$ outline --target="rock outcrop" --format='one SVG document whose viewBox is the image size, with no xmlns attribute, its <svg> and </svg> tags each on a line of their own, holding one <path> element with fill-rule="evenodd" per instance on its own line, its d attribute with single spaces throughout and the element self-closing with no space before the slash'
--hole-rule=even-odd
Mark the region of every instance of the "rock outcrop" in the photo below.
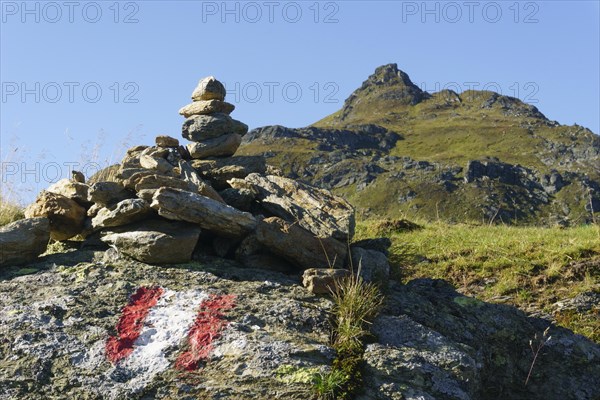
<svg viewBox="0 0 600 400">
<path fill-rule="evenodd" d="M 406 285 L 394 285 L 388 294 L 384 309 L 373 325 L 372 331 L 378 338 L 378 342 L 368 345 L 364 356 L 366 367 L 364 392 L 356 398 L 363 400 L 372 399 L 420 398 L 433 399 L 557 399 L 596 399 L 600 394 L 600 389 L 595 383 L 600 377 L 600 346 L 563 328 L 550 327 L 548 334 L 550 339 L 543 347 L 527 385 L 525 381 L 534 358 L 528 341 L 537 341 L 551 322 L 541 319 L 529 318 L 512 307 L 488 304 L 459 294 L 447 283 L 440 280 L 423 279 L 413 281 Z"/>
<path fill-rule="evenodd" d="M 5 279 L 10 270 L 0 270 L 0 400 L 63 398 L 111 399 L 140 398 L 156 399 L 193 398 L 302 400 L 313 397 L 312 377 L 330 370 L 336 353 L 330 345 L 329 313 L 334 306 L 328 296 L 316 296 L 300 286 L 299 278 L 260 269 L 252 269 L 218 258 L 166 268 L 113 257 L 109 252 L 80 251 L 47 256 L 43 263 L 30 265 L 36 274 Z M 529 317 L 512 307 L 488 304 L 459 294 L 445 282 L 424 279 L 390 287 L 385 305 L 372 327 L 373 336 L 365 350 L 362 389 L 355 398 L 364 400 L 377 399 L 491 400 L 504 399 L 555 400 L 596 400 L 600 395 L 600 346 L 563 328 L 551 326 L 548 333 L 551 337 L 540 353 L 528 384 L 524 384 L 533 358 L 528 342 L 547 328 L 550 322 Z M 130 328 L 126 316 L 142 316 L 138 330 Z M 198 343 L 202 353 L 190 353 L 190 343 Z M 197 341 L 197 333 L 206 334 L 207 342 Z M 132 337 L 132 347 L 120 338 Z M 189 360 L 198 360 L 194 368 L 190 368 Z"/>
</svg>

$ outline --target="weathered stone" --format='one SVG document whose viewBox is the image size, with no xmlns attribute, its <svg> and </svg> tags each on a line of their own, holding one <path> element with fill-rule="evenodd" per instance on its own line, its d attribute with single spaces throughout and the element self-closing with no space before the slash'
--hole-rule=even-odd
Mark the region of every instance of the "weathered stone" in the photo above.
<svg viewBox="0 0 600 400">
<path fill-rule="evenodd" d="M 85 175 L 81 172 L 76 170 L 72 170 L 71 173 L 71 179 L 73 182 L 80 183 L 85 183 L 86 179 L 85 180 Z"/>
<path fill-rule="evenodd" d="M 93 174 L 86 182 L 88 186 L 90 186 L 95 183 L 99 182 L 108 181 L 119 181 L 119 175 L 121 171 L 121 164 L 113 164 L 101 169 Z"/>
<path fill-rule="evenodd" d="M 165 147 L 151 146 L 149 146 L 140 153 L 140 156 L 145 155 L 147 155 L 156 158 L 166 158 L 170 152 L 170 149 Z"/>
<path fill-rule="evenodd" d="M 240 237 L 245 235 L 252 231 L 256 228 L 256 220 L 251 214 L 234 209 L 234 208 L 209 198 L 198 194 L 186 191 L 168 188 L 161 188 L 154 195 L 151 207 L 158 211 L 159 215 L 169 219 L 186 221 L 198 224 L 202 228 L 226 237 Z"/>
<path fill-rule="evenodd" d="M 24 264 L 35 260 L 39 255 L 45 251 L 50 237 L 50 223 L 48 218 L 32 218 L 19 220 L 4 226 L 0 227 L 0 266 Z"/>
<path fill-rule="evenodd" d="M 197 86 L 192 94 L 192 100 L 196 101 L 203 100 L 218 100 L 223 101 L 226 95 L 226 91 L 224 85 L 220 82 L 213 76 L 209 76 L 200 80 Z"/>
<path fill-rule="evenodd" d="M 347 252 L 346 245 L 333 238 L 320 238 L 316 237 L 310 232 L 293 223 L 289 223 L 278 217 L 271 217 L 265 219 L 257 225 L 256 238 L 258 242 L 271 252 L 284 258 L 291 262 L 301 269 L 334 267 L 342 267 L 346 258 Z"/>
<path fill-rule="evenodd" d="M 229 114 L 235 109 L 234 105 L 223 101 L 217 100 L 199 100 L 187 105 L 183 107 L 179 110 L 179 114 L 187 118 L 194 115 L 206 115 L 216 113 L 220 113 Z"/>
<path fill-rule="evenodd" d="M 183 179 L 191 185 L 194 189 L 189 191 L 194 191 L 202 195 L 225 204 L 225 202 L 215 189 L 209 184 L 202 180 L 202 179 L 194 169 L 188 162 L 184 160 L 180 160 L 179 166 Z"/>
<path fill-rule="evenodd" d="M 162 220 L 156 220 L 142 222 L 124 227 L 117 231 L 103 233 L 101 240 L 117 248 L 119 252 L 139 261 L 147 263 L 166 264 L 186 262 L 190 261 L 201 231 L 199 227 L 191 224 L 173 222 Z"/>
<path fill-rule="evenodd" d="M 223 400 L 271 399 L 276 400 L 307 400 L 312 387 L 311 378 L 316 372 L 329 370 L 334 354 L 329 344 L 330 329 L 328 323 L 331 301 L 325 297 L 317 298 L 299 286 L 293 277 L 265 270 L 244 268 L 233 262 L 216 258 L 207 269 L 193 263 L 176 268 L 166 268 L 117 257 L 113 248 L 87 261 L 74 261 L 92 253 L 79 251 L 51 257 L 58 267 L 13 279 L 0 279 L 0 352 L 3 356 L 0 371 L 0 397 L 4 400 L 87 399 L 120 399 L 152 398 L 157 400 L 178 399 L 204 399 L 216 396 Z M 154 308 L 143 324 L 144 331 L 130 356 L 115 364 L 107 360 L 106 344 L 109 337 L 118 338 L 119 332 L 116 328 L 122 311 L 139 289 L 157 286 L 165 291 L 159 302 L 169 308 Z M 210 331 L 211 345 L 199 348 L 207 357 L 195 371 L 181 371 L 175 367 L 177 358 L 189 349 L 187 335 L 200 309 L 198 305 L 210 296 L 217 300 L 235 297 L 235 307 L 216 309 L 209 317 L 220 329 Z M 160 349 L 161 340 L 173 339 L 169 332 L 177 332 L 183 337 L 166 348 Z M 169 325 L 151 326 L 153 310 L 158 311 Z"/>
<path fill-rule="evenodd" d="M 341 279 L 351 276 L 350 270 L 344 269 L 317 268 L 311 268 L 304 271 L 302 283 L 307 290 L 314 294 L 329 294 L 336 291 L 338 283 Z"/>
<path fill-rule="evenodd" d="M 90 188 L 87 184 L 74 181 L 70 179 L 62 179 L 48 187 L 47 191 L 53 193 L 62 195 L 71 199 L 75 201 L 79 204 L 83 206 L 89 205 L 88 194 Z"/>
<path fill-rule="evenodd" d="M 191 141 L 200 141 L 215 138 L 227 134 L 238 134 L 242 136 L 247 133 L 248 129 L 247 125 L 239 121 L 232 119 L 229 115 L 221 113 L 216 113 L 211 115 L 206 115 L 192 116 L 184 121 L 182 129 L 182 136 Z"/>
<path fill-rule="evenodd" d="M 227 182 L 231 188 L 239 190 L 247 190 L 251 191 L 255 194 L 255 198 L 258 194 L 258 191 L 256 187 L 252 184 L 244 179 L 234 178 L 230 178 Z"/>
<path fill-rule="evenodd" d="M 120 226 L 135 222 L 146 217 L 152 210 L 147 202 L 142 199 L 138 198 L 136 199 L 127 199 L 120 202 L 113 208 L 104 208 L 100 209 L 92 220 L 92 228 L 94 229 Z"/>
<path fill-rule="evenodd" d="M 139 168 L 119 168 L 119 169 L 116 176 L 116 181 L 120 183 L 124 186 L 125 186 L 125 181 L 127 180 L 137 173 L 141 172 L 145 172 L 148 171 L 140 166 Z"/>
<path fill-rule="evenodd" d="M 157 171 L 161 173 L 167 173 L 173 170 L 173 166 L 166 159 L 159 157 L 154 157 L 147 154 L 140 156 L 140 165 L 144 168 Z"/>
<path fill-rule="evenodd" d="M 244 178 L 252 173 L 264 174 L 267 169 L 265 157 L 260 156 L 235 156 L 208 160 L 196 160 L 192 161 L 192 165 L 203 178 L 211 180 L 215 184 L 225 187 L 229 187 L 228 180 L 236 178 Z"/>
<path fill-rule="evenodd" d="M 353 207 L 345 200 L 324 189 L 320 189 L 283 177 L 269 175 L 265 177 L 258 174 L 250 174 L 244 179 L 257 189 L 258 193 L 257 197 L 263 207 L 274 214 L 291 222 L 298 221 L 299 225 L 319 237 L 333 237 L 346 243 L 353 237 L 355 224 Z"/>
<path fill-rule="evenodd" d="M 389 281 L 390 267 L 386 255 L 380 251 L 364 249 L 360 247 L 353 246 L 351 249 L 352 269 L 356 272 L 367 282 L 373 282 L 379 284 L 384 284 Z"/>
<path fill-rule="evenodd" d="M 133 197 L 133 194 L 120 183 L 116 182 L 97 182 L 90 186 L 88 193 L 88 201 L 105 206 L 115 204 L 125 199 Z"/>
<path fill-rule="evenodd" d="M 132 168 L 141 168 L 140 161 L 140 157 L 144 151 L 146 151 L 150 146 L 136 146 L 129 149 L 121 162 L 121 169 Z"/>
<path fill-rule="evenodd" d="M 43 217 L 47 217 L 50 221 L 50 230 L 51 238 L 58 241 L 66 240 L 80 233 L 83 229 L 87 211 L 76 202 L 62 195 L 44 191 L 42 191 L 34 203 L 27 207 L 24 213 L 26 218 Z"/>
<path fill-rule="evenodd" d="M 187 145 L 187 149 L 190 155 L 193 159 L 199 159 L 211 157 L 228 157 L 234 155 L 241 143 L 242 137 L 238 134 L 226 134 L 216 138 L 204 140 L 200 142 L 191 143 Z"/>
<path fill-rule="evenodd" d="M 146 149 L 150 147 L 146 145 L 137 145 L 133 147 L 128 149 L 126 152 L 127 155 L 130 155 L 140 153 Z"/>
<path fill-rule="evenodd" d="M 155 171 L 144 169 L 130 169 L 126 171 L 131 171 L 130 176 L 124 180 L 123 185 L 128 189 L 134 191 L 137 184 L 145 177 L 153 176 L 157 174 L 157 171 Z M 167 175 L 160 174 L 166 176 L 173 176 Z"/>
<path fill-rule="evenodd" d="M 170 136 L 164 135 L 160 135 L 155 138 L 155 142 L 158 147 L 169 148 L 177 148 L 179 145 L 179 140 Z"/>
<path fill-rule="evenodd" d="M 134 179 L 138 182 L 135 185 L 135 191 L 138 192 L 144 189 L 158 189 L 162 187 L 167 187 L 180 189 L 190 191 L 192 191 L 196 188 L 188 182 L 181 179 L 176 178 L 163 175 L 153 174 L 141 176 L 140 175 L 139 179 Z"/>
</svg>

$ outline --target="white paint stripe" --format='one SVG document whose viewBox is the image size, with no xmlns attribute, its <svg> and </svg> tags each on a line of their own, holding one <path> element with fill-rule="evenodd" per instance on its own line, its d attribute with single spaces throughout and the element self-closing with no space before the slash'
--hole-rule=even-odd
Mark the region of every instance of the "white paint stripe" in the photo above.
<svg viewBox="0 0 600 400">
<path fill-rule="evenodd" d="M 135 343 L 133 352 L 115 367 L 127 376 L 127 386 L 134 391 L 140 390 L 144 387 L 158 374 L 168 369 L 171 363 L 167 357 L 172 352 L 178 350 L 192 325 L 195 320 L 200 304 L 209 297 L 206 293 L 199 291 L 176 292 L 166 289 L 155 306 L 151 308 L 147 316 L 141 333 Z"/>
</svg>

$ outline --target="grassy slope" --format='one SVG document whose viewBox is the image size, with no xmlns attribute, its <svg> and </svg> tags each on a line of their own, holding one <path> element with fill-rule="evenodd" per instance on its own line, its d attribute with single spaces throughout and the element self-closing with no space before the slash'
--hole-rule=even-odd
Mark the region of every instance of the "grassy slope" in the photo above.
<svg viewBox="0 0 600 400">
<path fill-rule="evenodd" d="M 390 258 L 395 268 L 395 277 L 403 281 L 424 277 L 438 278 L 448 280 L 462 292 L 487 301 L 512 304 L 527 312 L 540 315 L 549 314 L 560 324 L 600 342 L 600 309 L 581 314 L 571 311 L 556 312 L 555 303 L 589 291 L 600 292 L 600 226 L 589 225 L 565 229 L 549 228 L 498 226 L 449 225 L 442 223 L 424 224 L 422 229 L 409 232 L 395 230 L 380 221 L 363 222 L 358 225 L 357 239 L 378 236 L 389 236 L 393 242 Z"/>
<path fill-rule="evenodd" d="M 498 102 L 490 108 L 482 108 L 482 104 L 492 96 L 492 92 L 467 91 L 460 95 L 461 101 L 448 101 L 450 95 L 444 92 L 436 93 L 430 98 L 414 106 L 381 99 L 381 91 L 367 94 L 345 119 L 340 119 L 341 110 L 315 123 L 319 127 L 343 127 L 349 124 L 375 123 L 402 134 L 405 139 L 398 142 L 390 154 L 394 156 L 408 156 L 414 159 L 464 167 L 469 160 L 495 156 L 504 162 L 521 165 L 546 174 L 555 168 L 559 171 L 585 172 L 593 179 L 600 180 L 600 170 L 592 165 L 559 165 L 566 158 L 556 153 L 552 154 L 549 147 L 569 149 L 576 143 L 585 148 L 593 140 L 594 134 L 578 126 L 549 126 L 542 120 L 527 115 L 528 106 L 517 101 L 514 110 L 505 110 Z M 473 191 L 467 188 L 448 197 L 444 190 L 434 185 L 427 185 L 431 177 L 400 179 L 386 179 L 384 174 L 378 181 L 362 192 L 357 192 L 350 187 L 339 189 L 338 193 L 347 197 L 350 202 L 363 209 L 370 208 L 374 214 L 395 217 L 406 215 L 434 220 L 438 217 L 451 221 L 482 221 L 482 211 L 477 205 L 483 202 L 480 191 Z M 585 214 L 586 189 L 578 185 L 572 185 L 556 195 L 560 199 L 565 197 L 574 215 Z M 412 189 L 411 185 L 418 187 L 419 198 L 400 204 L 394 200 L 397 193 L 406 193 Z M 518 221 L 522 223 L 537 223 L 557 211 L 545 206 L 532 221 Z M 545 165 L 543 158 L 555 159 L 554 165 Z M 512 209 L 513 204 L 505 204 L 502 209 Z"/>
<path fill-rule="evenodd" d="M 583 139 L 580 127 L 570 126 L 551 127 L 544 124 L 539 120 L 526 116 L 505 115 L 505 111 L 497 104 L 483 110 L 481 106 L 493 93 L 482 91 L 467 91 L 461 94 L 461 102 L 449 102 L 445 93 L 437 93 L 413 107 L 367 96 L 346 120 L 339 121 L 340 112 L 335 113 L 315 123 L 319 127 L 342 127 L 348 124 L 375 123 L 402 134 L 406 140 L 399 141 L 391 154 L 399 156 L 409 156 L 417 160 L 433 161 L 463 165 L 469 160 L 484 157 L 497 157 L 506 162 L 536 168 L 545 171 L 549 168 L 541 162 L 538 156 L 544 142 L 549 140 L 569 146 L 575 138 Z"/>
<path fill-rule="evenodd" d="M 489 108 L 481 107 L 494 93 L 481 91 L 468 91 L 461 94 L 458 102 L 455 94 L 441 92 L 413 106 L 381 96 L 392 88 L 362 93 L 360 101 L 346 117 L 341 120 L 341 110 L 315 123 L 314 126 L 325 128 L 343 128 L 353 124 L 375 123 L 399 133 L 404 137 L 391 151 L 389 155 L 440 163 L 448 168 L 454 166 L 465 167 L 469 160 L 496 157 L 504 162 L 521 165 L 545 174 L 555 168 L 559 171 L 586 172 L 593 180 L 600 180 L 600 171 L 592 165 L 561 165 L 568 157 L 562 155 L 555 149 L 563 147 L 563 151 L 570 151 L 576 142 L 579 149 L 589 147 L 594 135 L 580 126 L 551 126 L 542 119 L 531 116 L 531 108 L 515 99 L 502 98 L 513 105 L 506 110 L 499 100 Z M 366 216 L 398 218 L 404 216 L 433 221 L 439 218 L 452 222 L 488 222 L 490 213 L 484 209 L 488 196 L 496 194 L 499 198 L 516 199 L 515 194 L 505 193 L 502 187 L 480 190 L 467 185 L 449 195 L 444 187 L 434 183 L 439 170 L 429 172 L 403 170 L 401 163 L 385 167 L 389 172 L 383 173 L 362 191 L 357 191 L 355 185 L 334 189 L 336 193 L 345 197 L 362 212 L 369 210 Z M 498 203 L 503 211 L 517 209 L 527 214 L 497 222 L 528 224 L 554 224 L 554 215 L 562 215 L 562 203 L 567 204 L 573 224 L 590 216 L 585 207 L 588 201 L 586 189 L 579 182 L 566 187 L 554 197 L 559 201 L 550 205 L 543 205 L 532 214 L 527 203 L 528 194 L 523 191 L 519 196 L 521 202 L 502 201 Z M 266 145 L 258 142 L 243 146 L 237 153 L 241 155 L 252 155 L 272 150 L 276 156 L 268 162 L 288 173 L 295 165 L 306 166 L 311 158 L 317 156 L 316 143 L 296 139 L 293 143 L 278 141 Z M 418 193 L 417 197 L 409 201 L 401 200 L 410 192 Z M 402 179 L 395 178 L 395 171 L 407 173 Z M 553 165 L 545 165 L 544 160 L 553 160 Z M 327 174 L 325 168 L 318 174 Z"/>
</svg>

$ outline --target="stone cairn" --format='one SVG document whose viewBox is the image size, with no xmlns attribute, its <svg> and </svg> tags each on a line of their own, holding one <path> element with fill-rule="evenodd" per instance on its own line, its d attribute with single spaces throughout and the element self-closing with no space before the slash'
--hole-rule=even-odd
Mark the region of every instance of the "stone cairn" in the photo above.
<svg viewBox="0 0 600 400">
<path fill-rule="evenodd" d="M 211 76 L 201 80 L 192 95 L 193 102 L 179 111 L 185 118 L 181 135 L 192 142 L 183 147 L 173 136 L 157 136 L 155 146 L 137 146 L 130 149 L 120 164 L 107 168 L 83 183 L 81 177 L 61 180 L 42 192 L 25 211 L 26 219 L 0 229 L 0 266 L 15 265 L 33 261 L 45 249 L 49 238 L 59 241 L 80 241 L 82 246 L 111 246 L 117 255 L 151 264 L 175 264 L 199 260 L 230 259 L 245 267 L 267 269 L 289 273 L 304 272 L 304 284 L 315 293 L 328 292 L 336 280 L 347 275 L 350 267 L 360 268 L 362 276 L 369 281 L 384 281 L 390 272 L 385 252 L 390 243 L 374 240 L 350 245 L 354 231 L 354 210 L 348 202 L 328 191 L 280 176 L 261 156 L 234 156 L 249 126 L 229 117 L 235 106 L 224 101 L 226 93 L 223 84 Z"/>
</svg>

